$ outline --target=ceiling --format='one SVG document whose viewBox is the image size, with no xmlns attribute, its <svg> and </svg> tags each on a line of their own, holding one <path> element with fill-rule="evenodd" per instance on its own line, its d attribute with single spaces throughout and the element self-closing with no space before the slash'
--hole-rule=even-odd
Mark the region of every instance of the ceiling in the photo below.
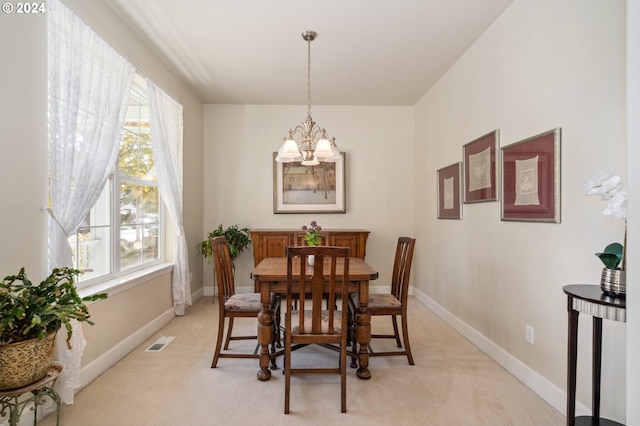
<svg viewBox="0 0 640 426">
<path fill-rule="evenodd" d="M 104 0 L 150 48 L 208 104 L 246 104 L 291 105 L 307 104 L 307 43 L 300 35 L 308 29 L 318 33 L 316 40 L 311 43 L 311 103 L 319 105 L 360 105 L 413 106 L 514 0 L 180 0 Z"/>
</svg>

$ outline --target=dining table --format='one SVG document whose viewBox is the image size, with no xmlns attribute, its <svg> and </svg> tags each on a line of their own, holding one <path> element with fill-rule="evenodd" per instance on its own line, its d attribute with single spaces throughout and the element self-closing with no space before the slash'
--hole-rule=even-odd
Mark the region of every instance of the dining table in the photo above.
<svg viewBox="0 0 640 426">
<path fill-rule="evenodd" d="M 262 307 L 258 316 L 257 335 L 258 343 L 260 347 L 258 379 L 262 381 L 270 380 L 271 375 L 269 365 L 275 354 L 270 351 L 269 346 L 274 342 L 274 321 L 275 315 L 270 303 L 272 294 L 286 294 L 287 278 L 287 257 L 268 257 L 261 260 L 259 264 L 255 266 L 251 273 L 251 277 L 260 296 Z M 361 379 L 368 379 L 372 376 L 369 367 L 369 354 L 368 350 L 371 339 L 371 316 L 368 311 L 369 293 L 369 281 L 378 279 L 378 272 L 362 259 L 355 257 L 349 257 L 348 294 L 359 293 L 360 308 L 356 314 L 355 320 L 357 325 L 356 340 L 358 344 L 358 351 L 357 355 L 358 363 L 357 376 Z M 300 280 L 300 263 L 299 259 L 293 263 L 293 279 Z M 339 260 L 337 264 L 337 275 L 341 277 L 345 261 Z M 310 281 L 313 268 L 307 267 L 304 271 Z M 329 274 L 329 263 L 325 263 L 325 275 Z"/>
</svg>

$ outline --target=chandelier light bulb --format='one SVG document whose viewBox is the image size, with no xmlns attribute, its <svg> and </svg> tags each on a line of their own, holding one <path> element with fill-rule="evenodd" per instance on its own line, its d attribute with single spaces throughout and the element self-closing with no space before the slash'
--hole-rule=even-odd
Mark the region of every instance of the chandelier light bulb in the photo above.
<svg viewBox="0 0 640 426">
<path fill-rule="evenodd" d="M 313 156 L 311 160 L 305 160 L 301 162 L 302 165 L 307 166 L 312 166 L 319 165 L 319 162 L 316 156 Z"/>
</svg>

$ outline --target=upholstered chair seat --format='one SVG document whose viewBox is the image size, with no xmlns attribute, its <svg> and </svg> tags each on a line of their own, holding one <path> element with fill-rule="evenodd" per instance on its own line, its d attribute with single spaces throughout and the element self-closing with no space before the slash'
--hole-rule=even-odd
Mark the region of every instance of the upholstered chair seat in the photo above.
<svg viewBox="0 0 640 426">
<path fill-rule="evenodd" d="M 253 312 L 260 311 L 262 305 L 260 299 L 260 295 L 257 293 L 249 293 L 247 294 L 235 294 L 230 297 L 224 304 L 225 310 L 230 311 L 249 311 Z"/>
<path fill-rule="evenodd" d="M 299 320 L 300 312 L 296 310 L 291 312 L 292 318 L 292 332 L 295 334 L 302 334 L 311 332 L 312 316 L 312 310 L 305 310 L 304 330 L 300 328 L 300 318 Z M 334 313 L 333 328 L 332 332 L 339 335 L 342 331 L 342 312 L 337 309 Z M 323 333 L 329 333 L 329 315 L 328 311 L 324 310 L 321 316 L 321 326 L 320 331 Z"/>
<path fill-rule="evenodd" d="M 402 305 L 399 299 L 392 294 L 369 294 L 369 300 L 368 309 L 370 310 L 390 308 L 400 308 Z M 351 294 L 352 300 L 356 306 L 360 306 L 359 297 L 359 293 Z"/>
</svg>

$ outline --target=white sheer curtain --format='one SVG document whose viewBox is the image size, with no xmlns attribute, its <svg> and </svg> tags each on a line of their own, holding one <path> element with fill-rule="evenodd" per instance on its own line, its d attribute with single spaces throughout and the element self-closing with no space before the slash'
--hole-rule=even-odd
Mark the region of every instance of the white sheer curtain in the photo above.
<svg viewBox="0 0 640 426">
<path fill-rule="evenodd" d="M 57 0 L 49 0 L 48 5 L 49 136 L 51 203 L 50 239 L 49 255 L 50 267 L 72 266 L 72 252 L 67 238 L 74 233 L 96 201 L 114 169 L 118 155 L 119 142 L 135 68 L 116 52 L 78 17 Z M 65 404 L 73 403 L 75 389 L 79 387 L 80 364 L 85 344 L 80 323 L 74 325 L 73 350 L 66 350 L 66 334 L 58 335 L 58 359 L 66 365 L 58 381 L 61 399 Z"/>
<path fill-rule="evenodd" d="M 174 251 L 174 264 L 172 286 L 174 312 L 178 315 L 184 315 L 186 307 L 192 304 L 189 277 L 188 250 L 183 222 L 183 107 L 153 83 L 147 79 L 149 107 L 154 163 L 156 168 L 160 193 L 175 224 L 176 239 Z"/>
</svg>

